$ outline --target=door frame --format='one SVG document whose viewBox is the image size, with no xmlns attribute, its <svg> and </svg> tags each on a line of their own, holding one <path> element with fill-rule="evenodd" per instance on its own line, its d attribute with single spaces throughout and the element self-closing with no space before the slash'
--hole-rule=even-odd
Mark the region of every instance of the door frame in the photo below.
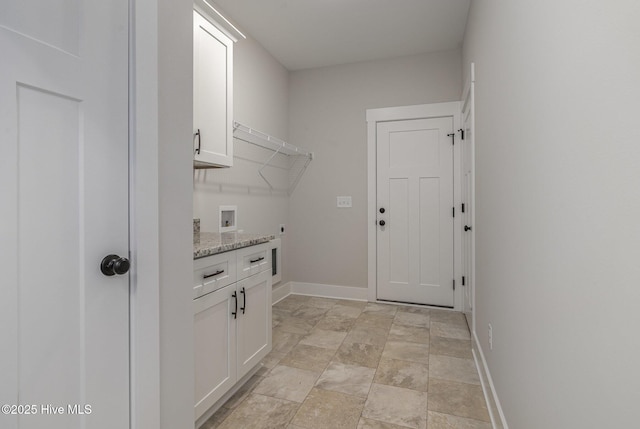
<svg viewBox="0 0 640 429">
<path fill-rule="evenodd" d="M 471 326 L 469 326 L 472 336 L 476 329 L 475 294 L 476 272 L 475 268 L 476 264 L 475 234 L 476 230 L 475 215 L 476 210 L 475 203 L 475 63 L 471 62 L 469 70 L 469 74 L 466 79 L 461 98 L 461 122 L 462 120 L 462 112 L 467 108 L 471 110 L 470 139 L 463 144 L 468 144 L 468 149 L 471 155 L 471 166 L 470 199 L 466 203 L 471 211 L 470 222 L 472 226 L 470 233 L 470 280 L 467 287 L 470 288 L 469 294 L 471 303 Z M 461 175 L 465 174 L 461 170 Z"/>
<path fill-rule="evenodd" d="M 377 122 L 447 117 L 451 117 L 453 121 L 454 139 L 453 154 L 454 178 L 453 199 L 456 215 L 454 219 L 454 279 L 459 279 L 460 275 L 459 261 L 461 257 L 460 216 L 458 216 L 461 198 L 461 175 L 460 142 L 458 130 L 461 123 L 460 101 L 451 102 L 369 109 L 366 110 L 367 130 L 367 174 L 368 190 L 367 215 L 368 259 L 368 301 L 377 302 L 377 210 L 377 157 L 376 153 L 377 143 Z M 461 311 L 462 296 L 460 282 L 456 280 L 456 287 L 454 293 L 454 310 Z"/>
</svg>

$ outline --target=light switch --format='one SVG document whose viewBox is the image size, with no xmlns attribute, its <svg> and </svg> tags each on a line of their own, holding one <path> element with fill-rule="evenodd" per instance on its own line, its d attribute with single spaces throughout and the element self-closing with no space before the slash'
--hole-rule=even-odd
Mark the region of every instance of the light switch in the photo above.
<svg viewBox="0 0 640 429">
<path fill-rule="evenodd" d="M 352 206 L 352 197 L 350 196 L 338 196 L 337 199 L 337 207 L 340 208 L 351 208 Z"/>
</svg>

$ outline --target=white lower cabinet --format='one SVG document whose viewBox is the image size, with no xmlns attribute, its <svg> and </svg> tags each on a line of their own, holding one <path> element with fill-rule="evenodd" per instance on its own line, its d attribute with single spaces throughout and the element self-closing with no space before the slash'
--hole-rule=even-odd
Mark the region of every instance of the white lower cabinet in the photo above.
<svg viewBox="0 0 640 429">
<path fill-rule="evenodd" d="M 272 341 L 272 288 L 271 263 L 263 271 L 194 299 L 195 382 L 195 420 L 199 419 L 271 351 Z M 206 262 L 207 257 L 196 261 L 195 277 L 202 276 L 203 269 L 208 270 Z M 218 263 L 220 256 L 211 257 L 212 266 Z M 235 250 L 225 255 L 235 258 Z M 260 251 L 262 245 L 257 245 L 253 250 Z M 238 271 L 242 264 L 238 261 Z"/>
</svg>

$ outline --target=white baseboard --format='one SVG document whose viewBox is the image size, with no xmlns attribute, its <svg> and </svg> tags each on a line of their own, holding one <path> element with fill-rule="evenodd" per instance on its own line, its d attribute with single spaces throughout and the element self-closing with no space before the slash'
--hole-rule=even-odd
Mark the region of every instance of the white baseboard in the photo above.
<svg viewBox="0 0 640 429">
<path fill-rule="evenodd" d="M 481 347 L 477 336 L 475 332 L 472 332 L 472 349 L 473 355 L 480 377 L 482 387 L 488 407 L 489 414 L 491 419 L 493 429 L 508 429 L 508 425 L 505 418 L 499 399 L 496 392 L 492 378 L 490 373 Z"/>
<path fill-rule="evenodd" d="M 288 282 L 273 289 L 272 294 L 272 300 L 273 304 L 277 303 L 291 294 L 330 298 L 361 301 L 368 301 L 368 288 L 362 288 L 322 284 L 295 282 Z"/>
<path fill-rule="evenodd" d="M 319 297 L 343 299 L 349 300 L 366 301 L 368 300 L 368 288 L 363 288 L 332 285 L 311 283 L 291 282 L 291 293 L 301 295 L 306 295 Z"/>
<path fill-rule="evenodd" d="M 272 304 L 275 304 L 285 298 L 289 295 L 291 294 L 291 282 L 287 282 L 278 286 L 272 290 Z"/>
</svg>

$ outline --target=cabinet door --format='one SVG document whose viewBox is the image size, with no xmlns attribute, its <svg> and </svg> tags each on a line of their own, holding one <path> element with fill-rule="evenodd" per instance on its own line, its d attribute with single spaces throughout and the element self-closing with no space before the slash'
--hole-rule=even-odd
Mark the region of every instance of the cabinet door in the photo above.
<svg viewBox="0 0 640 429">
<path fill-rule="evenodd" d="M 194 300 L 194 333 L 195 355 L 195 419 L 197 419 L 230 389 L 236 383 L 236 321 L 232 313 L 236 307 L 236 285 L 233 284 Z"/>
<path fill-rule="evenodd" d="M 200 164 L 211 164 L 221 166 L 233 166 L 233 104 L 232 99 L 233 77 L 233 42 L 199 13 L 194 11 L 194 126 L 194 158 L 196 166 Z"/>
<path fill-rule="evenodd" d="M 238 367 L 238 380 L 242 377 L 271 351 L 272 343 L 272 309 L 271 305 L 272 297 L 272 289 L 271 270 L 266 270 L 258 274 L 247 278 L 237 283 L 239 312 L 237 321 L 238 329 L 237 349 Z"/>
</svg>

